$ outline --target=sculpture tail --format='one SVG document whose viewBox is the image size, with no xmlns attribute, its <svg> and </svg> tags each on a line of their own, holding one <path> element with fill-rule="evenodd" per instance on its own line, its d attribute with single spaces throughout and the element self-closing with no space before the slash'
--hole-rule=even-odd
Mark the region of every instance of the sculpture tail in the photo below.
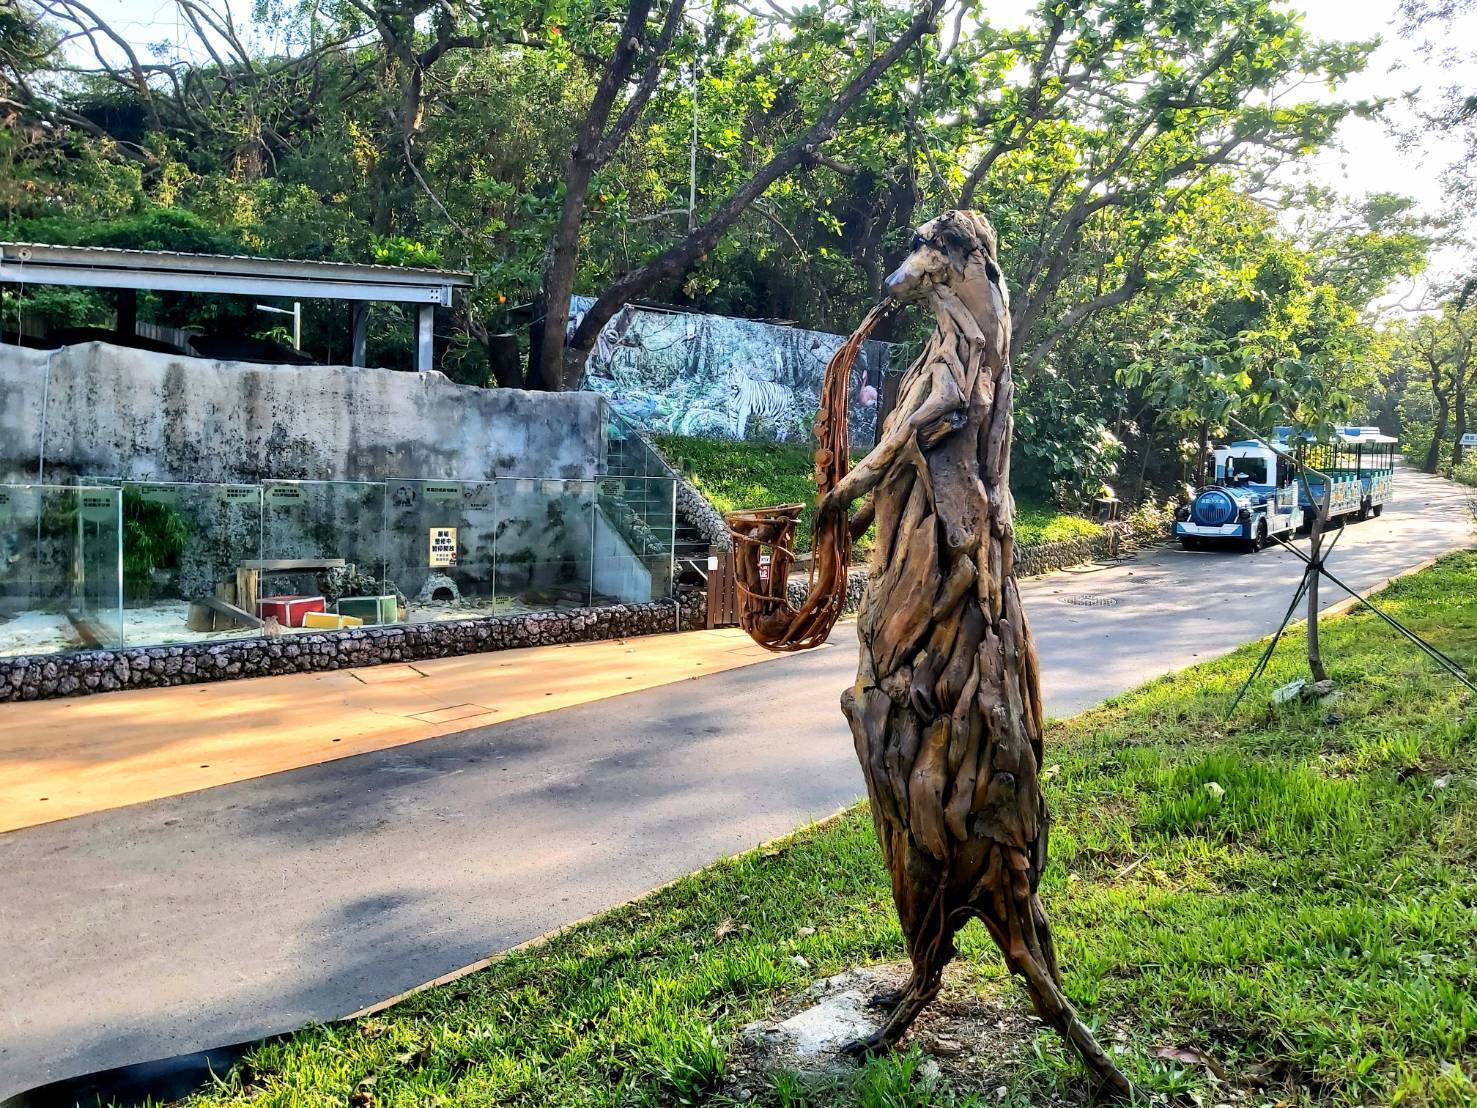
<svg viewBox="0 0 1477 1108">
<path fill-rule="evenodd" d="M 734 542 L 739 625 L 761 645 L 776 651 L 794 651 L 818 646 L 827 639 L 844 606 L 851 553 L 850 520 L 841 512 L 817 520 L 813 531 L 808 594 L 798 609 L 789 603 L 787 593 L 789 571 L 794 559 L 794 536 L 804 505 L 792 504 L 769 508 L 740 510 L 724 515 Z M 847 417 L 850 373 L 870 332 L 898 306 L 886 299 L 873 308 L 827 363 L 815 427 L 817 446 L 815 457 L 818 499 L 824 496 L 848 474 L 850 463 Z"/>
</svg>

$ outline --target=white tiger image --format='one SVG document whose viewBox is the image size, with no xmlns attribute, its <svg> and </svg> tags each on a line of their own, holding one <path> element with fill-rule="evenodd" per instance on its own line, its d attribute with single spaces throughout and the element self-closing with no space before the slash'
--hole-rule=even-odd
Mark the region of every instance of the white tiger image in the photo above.
<svg viewBox="0 0 1477 1108">
<path fill-rule="evenodd" d="M 776 441 L 787 441 L 795 415 L 794 390 L 774 382 L 753 377 L 740 371 L 733 374 L 729 392 L 734 411 L 734 436 L 740 440 L 745 439 L 751 417 L 766 420 L 772 424 Z"/>
</svg>

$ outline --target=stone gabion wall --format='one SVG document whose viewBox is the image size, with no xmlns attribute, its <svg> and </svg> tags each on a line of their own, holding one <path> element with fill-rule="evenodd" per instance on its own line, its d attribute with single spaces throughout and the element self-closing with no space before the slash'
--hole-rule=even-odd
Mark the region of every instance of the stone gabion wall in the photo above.
<svg viewBox="0 0 1477 1108">
<path fill-rule="evenodd" d="M 674 474 L 676 478 L 675 493 L 677 514 L 697 530 L 710 545 L 725 551 L 732 549 L 732 539 L 723 517 L 686 478 Z"/>
<path fill-rule="evenodd" d="M 866 582 L 867 572 L 865 568 L 852 568 L 848 574 L 848 583 L 846 599 L 842 614 L 852 614 L 858 609 Z M 807 582 L 800 580 L 792 580 L 787 587 L 787 596 L 790 604 L 797 607 L 802 604 L 808 592 Z"/>
<path fill-rule="evenodd" d="M 1014 548 L 1017 576 L 1032 576 L 1070 567 L 1094 560 L 1115 558 L 1164 538 L 1162 534 L 1137 531 L 1115 524 L 1105 528 L 1102 533 L 1077 539 Z M 866 569 L 854 568 L 849 572 L 847 597 L 844 612 L 849 614 L 857 611 L 866 581 Z M 803 601 L 808 589 L 803 581 L 792 581 L 788 591 L 790 603 L 798 606 Z"/>
<path fill-rule="evenodd" d="M 272 639 L 252 638 L 219 642 L 0 658 L 0 702 L 42 699 L 112 691 L 328 670 L 544 645 L 601 640 L 705 627 L 705 598 L 689 592 L 679 600 L 409 625 L 370 627 L 333 632 L 291 634 Z"/>
<path fill-rule="evenodd" d="M 701 593 L 686 593 L 678 600 L 411 625 L 360 628 L 340 632 L 300 633 L 272 639 L 246 638 L 219 642 L 0 658 L 0 703 L 302 672 L 312 672 L 519 648 L 701 629 L 706 623 L 706 599 Z M 1025 577 L 1117 555 L 1157 538 L 1114 525 L 1094 537 L 1016 548 L 1016 572 Z M 849 571 L 845 614 L 856 612 L 865 585 L 866 569 L 858 567 Z M 789 584 L 789 601 L 800 605 L 808 589 L 802 580 Z"/>
<path fill-rule="evenodd" d="M 1167 529 L 1155 524 L 1139 526 L 1128 522 L 1113 522 L 1105 525 L 1100 533 L 1082 538 L 1015 548 L 1015 565 L 1017 576 L 1033 576 L 1079 565 L 1089 561 L 1118 558 L 1168 538 Z"/>
<path fill-rule="evenodd" d="M 1100 559 L 1113 557 L 1117 552 L 1114 538 L 1106 532 L 1091 536 L 1015 548 L 1015 568 L 1018 576 L 1033 576 Z"/>
</svg>

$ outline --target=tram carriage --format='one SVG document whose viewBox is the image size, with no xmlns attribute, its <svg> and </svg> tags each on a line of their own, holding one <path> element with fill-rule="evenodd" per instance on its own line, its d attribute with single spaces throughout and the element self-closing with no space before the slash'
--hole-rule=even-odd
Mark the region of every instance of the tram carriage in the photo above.
<svg viewBox="0 0 1477 1108">
<path fill-rule="evenodd" d="M 1215 481 L 1199 490 L 1190 503 L 1177 511 L 1172 531 L 1187 550 L 1228 544 L 1254 553 L 1275 537 L 1288 536 L 1311 523 L 1317 504 L 1322 504 L 1324 480 L 1310 470 L 1325 474 L 1332 483 L 1329 509 L 1329 522 L 1338 527 L 1348 520 L 1378 516 L 1393 497 L 1394 460 L 1399 441 L 1373 427 L 1340 427 L 1329 442 L 1316 442 L 1310 435 L 1278 427 L 1271 445 L 1258 440 L 1239 441 L 1215 449 Z M 1310 468 L 1305 479 L 1300 479 L 1293 458 Z"/>
</svg>

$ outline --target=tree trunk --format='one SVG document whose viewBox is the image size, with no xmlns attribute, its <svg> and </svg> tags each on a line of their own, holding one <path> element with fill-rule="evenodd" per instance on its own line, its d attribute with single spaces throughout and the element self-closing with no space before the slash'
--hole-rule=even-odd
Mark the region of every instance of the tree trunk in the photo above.
<svg viewBox="0 0 1477 1108">
<path fill-rule="evenodd" d="M 1049 818 L 1041 787 L 1044 715 L 1039 688 L 1037 655 L 1013 572 L 1013 502 L 1009 485 L 1013 388 L 1009 358 L 1010 312 L 991 227 L 975 213 L 948 212 L 918 230 L 923 242 L 887 282 L 898 300 L 927 300 L 938 326 L 920 359 L 908 370 L 877 447 L 822 500 L 821 513 L 836 512 L 870 492 L 877 534 L 859 619 L 860 659 L 857 682 L 842 695 L 912 965 L 912 976 L 883 1029 L 854 1048 L 866 1052 L 894 1043 L 938 994 L 957 932 L 972 916 L 981 920 L 1026 988 L 1040 1017 L 1068 1039 L 1104 1087 L 1126 1096 L 1132 1087 L 1097 1044 L 1061 991 L 1059 968 L 1038 886 L 1046 861 Z"/>
<path fill-rule="evenodd" d="M 1439 468 L 1441 447 L 1447 433 L 1450 414 L 1450 387 L 1443 388 L 1442 376 L 1439 363 L 1434 357 L 1428 356 L 1432 394 L 1436 408 L 1431 442 L 1421 467 L 1423 471 L 1429 474 L 1435 474 Z"/>
<path fill-rule="evenodd" d="M 1151 417 L 1148 429 L 1143 437 L 1141 448 L 1142 454 L 1136 480 L 1130 492 L 1128 503 L 1132 505 L 1137 505 L 1142 501 L 1147 482 L 1147 471 L 1150 463 L 1154 442 L 1154 436 L 1155 424 Z"/>
<path fill-rule="evenodd" d="M 1458 366 L 1455 378 L 1452 403 L 1454 419 L 1452 432 L 1453 446 L 1450 465 L 1453 471 L 1462 464 L 1464 453 L 1462 438 L 1467 432 L 1467 391 L 1468 383 L 1465 367 Z"/>
<path fill-rule="evenodd" d="M 564 337 L 568 329 L 570 306 L 578 260 L 579 237 L 584 211 L 584 200 L 594 169 L 592 158 L 584 158 L 576 151 L 566 172 L 565 181 L 566 195 L 560 222 L 549 251 L 549 262 L 545 270 L 540 300 L 543 311 L 537 362 L 531 361 L 529 378 L 536 386 L 551 390 L 578 385 L 564 385 Z"/>
<path fill-rule="evenodd" d="M 652 0 L 629 0 L 620 36 L 604 68 L 581 125 L 564 174 L 565 193 L 559 224 L 548 248 L 540 298 L 544 309 L 539 342 L 530 351 L 530 380 L 547 389 L 578 388 L 580 371 L 570 379 L 566 346 L 570 304 L 578 265 L 580 233 L 587 203 L 587 193 L 594 174 L 609 161 L 639 119 L 662 71 L 663 61 L 681 20 L 685 0 L 670 0 L 662 29 L 655 41 L 647 41 L 646 26 Z M 614 124 L 609 122 L 617 97 L 629 81 L 637 63 L 644 55 L 646 66 Z"/>
<path fill-rule="evenodd" d="M 1325 518 L 1322 510 L 1315 508 L 1309 536 L 1309 553 L 1312 565 L 1308 575 L 1306 633 L 1308 668 L 1314 682 L 1327 680 L 1327 673 L 1322 662 L 1319 630 L 1319 587 L 1321 575 L 1322 542 Z M 1325 504 L 1331 493 L 1330 482 L 1325 481 Z"/>
<path fill-rule="evenodd" d="M 1440 462 L 1441 446 L 1447 435 L 1450 416 L 1449 401 L 1443 397 L 1438 401 L 1431 442 L 1421 468 L 1427 474 L 1437 474 Z"/>
<path fill-rule="evenodd" d="M 485 341 L 488 353 L 490 375 L 498 387 L 520 389 L 525 387 L 524 365 L 519 349 L 516 335 L 506 333 L 487 336 Z"/>
</svg>

